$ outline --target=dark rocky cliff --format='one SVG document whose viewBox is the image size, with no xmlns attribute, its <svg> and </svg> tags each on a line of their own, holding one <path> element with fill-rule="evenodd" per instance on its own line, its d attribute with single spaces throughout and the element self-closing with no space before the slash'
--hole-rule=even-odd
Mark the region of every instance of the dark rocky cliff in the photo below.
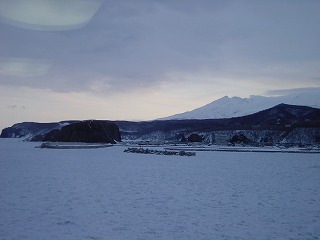
<svg viewBox="0 0 320 240">
<path fill-rule="evenodd" d="M 89 120 L 87 121 L 83 121 L 75 123 L 62 127 L 61 130 L 55 129 L 47 133 L 41 141 L 60 142 L 75 142 L 98 143 L 113 143 L 120 142 L 121 140 L 120 132 L 118 127 L 116 124 L 106 121 Z"/>
</svg>

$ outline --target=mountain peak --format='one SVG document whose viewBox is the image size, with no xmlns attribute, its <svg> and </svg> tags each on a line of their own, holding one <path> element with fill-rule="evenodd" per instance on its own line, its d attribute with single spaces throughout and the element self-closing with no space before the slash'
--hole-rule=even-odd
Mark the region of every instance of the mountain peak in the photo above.
<svg viewBox="0 0 320 240">
<path fill-rule="evenodd" d="M 224 97 L 220 98 L 220 100 L 229 100 L 231 98 L 229 96 L 225 95 Z M 218 98 L 218 100 L 219 100 L 219 99 Z"/>
<path fill-rule="evenodd" d="M 319 97 L 320 93 L 318 90 L 313 92 L 306 92 L 291 94 L 286 96 L 270 97 L 256 95 L 252 95 L 248 98 L 232 97 L 227 96 L 227 95 L 208 104 L 188 112 L 177 114 L 167 117 L 158 120 L 170 120 L 193 119 L 217 119 L 226 118 L 239 117 L 255 113 L 275 106 L 280 104 L 284 104 L 306 106 L 320 108 L 320 101 Z"/>
</svg>

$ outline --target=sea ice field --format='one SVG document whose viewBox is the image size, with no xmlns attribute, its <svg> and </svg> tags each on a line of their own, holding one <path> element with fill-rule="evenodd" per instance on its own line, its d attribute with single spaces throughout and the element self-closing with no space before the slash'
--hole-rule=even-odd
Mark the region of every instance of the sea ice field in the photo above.
<svg viewBox="0 0 320 240">
<path fill-rule="evenodd" d="M 40 143 L 24 142 L 19 139 L 0 139 L 0 240 L 16 239 L 49 240 L 77 240 L 82 239 L 100 240 L 187 239 L 207 240 L 212 239 L 261 239 L 320 239 L 320 154 L 265 152 L 223 152 L 205 151 L 197 152 L 195 156 L 172 156 L 126 153 L 123 145 L 93 149 L 48 149 L 34 148 Z"/>
</svg>

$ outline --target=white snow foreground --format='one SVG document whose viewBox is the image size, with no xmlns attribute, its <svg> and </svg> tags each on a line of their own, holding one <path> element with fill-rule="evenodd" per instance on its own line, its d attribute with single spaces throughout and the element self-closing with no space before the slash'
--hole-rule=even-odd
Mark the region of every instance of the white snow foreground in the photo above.
<svg viewBox="0 0 320 240">
<path fill-rule="evenodd" d="M 161 118 L 158 120 L 170 120 L 193 119 L 216 119 L 238 117 L 244 116 L 258 112 L 275 106 L 282 103 L 286 104 L 295 105 L 307 106 L 311 107 L 320 108 L 320 90 L 315 91 L 305 92 L 292 94 L 285 96 L 272 97 L 258 96 L 251 96 L 247 98 L 234 97 L 230 98 L 227 96 L 214 101 L 206 105 L 190 111 L 183 113 L 173 115 L 168 117 Z"/>
<path fill-rule="evenodd" d="M 198 152 L 193 158 L 182 158 L 178 156 L 166 156 L 123 153 L 125 146 L 115 146 L 110 148 L 88 149 L 46 149 L 34 148 L 38 143 L 22 142 L 17 139 L 0 139 L 0 239 L 78 239 L 218 239 L 317 239 L 320 235 L 320 154 L 287 153 L 225 152 Z"/>
</svg>

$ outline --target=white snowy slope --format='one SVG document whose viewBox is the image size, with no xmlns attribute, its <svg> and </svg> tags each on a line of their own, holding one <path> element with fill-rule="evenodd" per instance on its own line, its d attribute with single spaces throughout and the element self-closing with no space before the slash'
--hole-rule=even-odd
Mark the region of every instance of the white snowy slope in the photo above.
<svg viewBox="0 0 320 240">
<path fill-rule="evenodd" d="M 276 105 L 283 103 L 293 105 L 309 106 L 311 107 L 320 108 L 320 91 L 311 91 L 309 92 L 305 92 L 292 94 L 285 96 L 272 97 L 258 96 L 251 96 L 248 98 L 233 97 L 231 98 L 227 96 L 212 102 L 206 105 L 190 111 L 184 113 L 176 114 L 171 116 L 158 119 L 158 120 L 193 119 L 218 119 L 225 118 L 238 117 L 247 115 L 251 114 L 270 108 Z"/>
</svg>

